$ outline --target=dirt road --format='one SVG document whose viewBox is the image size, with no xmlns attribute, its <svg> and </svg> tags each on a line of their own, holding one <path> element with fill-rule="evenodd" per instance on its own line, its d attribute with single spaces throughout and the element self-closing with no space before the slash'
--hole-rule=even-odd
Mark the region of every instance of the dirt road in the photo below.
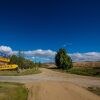
<svg viewBox="0 0 100 100">
<path fill-rule="evenodd" d="M 100 78 L 91 77 L 83 76 L 76 75 L 63 73 L 57 72 L 47 69 L 43 69 L 45 68 L 41 69 L 42 71 L 42 73 L 34 75 L 22 76 L 7 76 L 9 77 L 4 76 L 0 76 L 0 81 L 17 82 L 25 83 L 27 88 L 29 89 L 29 96 L 28 100 L 100 100 L 100 97 L 86 90 L 84 87 L 93 86 L 99 86 L 100 88 Z"/>
<path fill-rule="evenodd" d="M 82 88 L 68 82 L 64 82 L 48 81 L 41 81 L 43 82 L 39 82 L 28 84 L 27 85 L 28 89 L 29 87 L 30 93 L 29 91 L 29 96 L 28 100 L 100 100 L 100 97 L 97 96 L 93 94 Z"/>
</svg>

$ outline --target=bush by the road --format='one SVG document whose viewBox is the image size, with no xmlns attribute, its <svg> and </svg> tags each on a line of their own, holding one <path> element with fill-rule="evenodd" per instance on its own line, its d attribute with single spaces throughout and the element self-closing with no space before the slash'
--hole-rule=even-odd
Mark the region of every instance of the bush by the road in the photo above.
<svg viewBox="0 0 100 100">
<path fill-rule="evenodd" d="M 10 57 L 10 64 L 16 64 L 20 67 L 19 68 L 23 69 L 34 68 L 36 69 L 41 66 L 41 63 L 37 63 L 30 60 L 23 58 L 25 57 L 13 55 Z"/>
</svg>

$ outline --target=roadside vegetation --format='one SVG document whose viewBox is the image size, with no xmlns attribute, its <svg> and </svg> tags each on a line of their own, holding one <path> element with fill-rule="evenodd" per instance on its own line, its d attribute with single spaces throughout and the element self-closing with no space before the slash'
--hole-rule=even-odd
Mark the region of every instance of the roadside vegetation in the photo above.
<svg viewBox="0 0 100 100">
<path fill-rule="evenodd" d="M 96 94 L 96 95 L 100 96 L 100 87 L 88 87 L 87 90 L 88 90 Z"/>
<path fill-rule="evenodd" d="M 69 57 L 66 51 L 66 49 L 62 48 L 60 49 L 59 49 L 55 57 L 55 63 L 58 69 L 60 69 L 67 70 L 73 67 L 72 62 L 72 60 L 70 56 Z"/>
<path fill-rule="evenodd" d="M 59 70 L 56 66 L 51 68 L 47 67 L 47 68 L 52 69 L 54 71 L 58 71 L 66 73 L 74 74 L 87 76 L 100 77 L 100 67 L 98 68 L 83 68 L 73 67 L 67 70 L 60 69 Z"/>
<path fill-rule="evenodd" d="M 97 63 L 97 64 L 89 62 L 89 65 L 87 61 L 87 64 L 85 61 L 85 65 L 83 61 L 83 63 L 72 63 L 72 62 L 71 58 L 67 55 L 66 49 L 62 48 L 60 49 L 59 49 L 55 57 L 55 63 L 57 67 L 53 68 L 50 69 L 57 70 L 64 72 L 75 74 L 79 75 L 92 76 L 100 77 L 100 64 Z M 98 66 L 95 66 L 96 65 Z"/>
<path fill-rule="evenodd" d="M 48 66 L 48 68 L 53 70 L 54 71 L 58 71 L 66 73 L 74 74 L 87 76 L 100 77 L 100 67 L 98 68 L 86 68 L 82 67 L 84 68 L 74 67 L 67 70 L 59 69 L 55 66 L 56 67 L 50 68 Z"/>
<path fill-rule="evenodd" d="M 42 64 L 40 62 L 36 62 L 29 60 L 31 59 L 26 59 L 24 56 L 24 55 L 20 50 L 18 55 L 14 55 L 10 56 L 10 60 L 9 64 L 14 64 L 18 65 L 18 68 L 13 70 L 2 70 L 0 71 L 0 75 L 9 76 L 16 76 L 25 75 L 32 74 L 36 74 L 42 72 L 39 70 L 39 66 L 40 68 Z"/>
<path fill-rule="evenodd" d="M 23 84 L 15 83 L 1 82 L 0 83 L 0 100 L 27 100 L 28 96 L 28 91 Z"/>
<path fill-rule="evenodd" d="M 80 75 L 91 76 L 93 76 L 100 77 L 100 69 L 99 68 L 95 69 L 97 68 L 82 68 L 74 67 L 66 71 L 69 73 Z"/>
<path fill-rule="evenodd" d="M 9 71 L 7 70 L 5 71 L 0 71 L 0 76 L 23 76 L 24 75 L 37 74 L 42 72 L 38 69 L 30 68 L 32 69 L 24 69 L 20 70 L 19 74 L 17 71 L 11 71 L 13 70 Z"/>
<path fill-rule="evenodd" d="M 10 64 L 17 64 L 20 70 L 21 69 L 30 69 L 28 68 L 33 69 L 31 68 L 35 69 L 39 69 L 37 68 L 42 65 L 41 64 L 39 61 L 38 63 L 33 61 L 29 59 L 27 59 L 25 58 L 23 53 L 20 51 L 19 50 L 19 55 L 12 55 L 10 58 Z"/>
</svg>

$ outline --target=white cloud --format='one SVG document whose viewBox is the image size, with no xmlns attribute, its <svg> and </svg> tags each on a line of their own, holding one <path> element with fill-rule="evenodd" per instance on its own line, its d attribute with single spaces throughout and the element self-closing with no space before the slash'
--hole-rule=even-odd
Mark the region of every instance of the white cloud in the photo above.
<svg viewBox="0 0 100 100">
<path fill-rule="evenodd" d="M 12 50 L 10 47 L 6 46 L 0 46 L 0 51 L 3 52 L 11 52 Z"/>
<path fill-rule="evenodd" d="M 26 58 L 28 58 L 34 60 L 42 61 L 49 62 L 53 62 L 54 60 L 54 59 L 56 52 L 51 50 L 47 50 L 37 49 L 37 50 L 23 51 L 24 54 Z M 73 61 L 100 61 L 100 52 L 89 52 L 85 53 L 74 53 L 68 55 L 72 58 Z M 13 54 L 17 55 L 18 53 L 18 51 L 13 51 L 11 47 L 7 46 L 0 46 L 0 52 L 3 52 L 9 55 L 13 55 Z"/>
<path fill-rule="evenodd" d="M 100 52 L 88 52 L 86 53 L 77 53 L 69 54 L 71 57 L 73 61 L 100 61 Z"/>
<path fill-rule="evenodd" d="M 32 57 L 33 61 L 42 62 L 54 62 L 54 56 L 52 57 L 47 57 L 43 56 L 45 57 L 41 56 L 42 57 L 38 56 L 35 56 L 37 57 Z"/>
<path fill-rule="evenodd" d="M 48 62 L 46 61 L 50 62 L 55 60 L 54 59 L 56 52 L 51 50 L 47 50 L 37 49 L 37 50 L 23 51 L 21 51 L 25 54 L 24 55 L 26 58 L 38 61 L 42 61 L 43 63 L 43 61 Z M 12 47 L 6 46 L 0 46 L 0 52 L 7 53 L 5 54 L 12 55 L 18 55 L 18 51 L 14 51 L 10 48 Z"/>
<path fill-rule="evenodd" d="M 9 46 L 0 46 L 0 52 L 7 53 L 8 55 L 12 54 L 13 51 L 12 50 Z"/>
<path fill-rule="evenodd" d="M 51 50 L 45 50 L 39 49 L 37 50 L 30 51 L 26 51 L 23 53 L 27 56 L 41 56 L 39 57 L 43 56 L 44 58 L 44 56 L 49 57 L 55 56 L 55 53 L 57 53 Z"/>
<path fill-rule="evenodd" d="M 73 44 L 69 42 L 65 42 L 67 43 L 63 44 L 63 47 L 70 46 Z"/>
<path fill-rule="evenodd" d="M 48 62 L 53 62 L 54 60 L 54 59 L 56 52 L 51 50 L 45 50 L 40 49 L 31 51 L 26 51 L 23 53 L 27 56 L 29 56 L 35 61 Z"/>
</svg>

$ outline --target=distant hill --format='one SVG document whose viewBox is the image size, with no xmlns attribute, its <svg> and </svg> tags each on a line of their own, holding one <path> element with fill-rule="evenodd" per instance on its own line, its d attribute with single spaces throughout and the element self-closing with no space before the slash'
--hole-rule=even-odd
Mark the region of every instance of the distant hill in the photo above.
<svg viewBox="0 0 100 100">
<path fill-rule="evenodd" d="M 94 62 L 87 61 L 83 62 L 73 62 L 73 67 L 80 67 L 83 68 L 81 67 L 88 68 L 100 68 L 100 61 Z M 43 63 L 43 66 L 47 68 L 55 68 L 57 66 L 53 63 Z"/>
<path fill-rule="evenodd" d="M 98 68 L 99 67 L 100 69 L 100 61 L 96 62 L 74 62 L 73 65 L 75 67 L 81 67 L 92 68 L 97 67 Z"/>
</svg>

